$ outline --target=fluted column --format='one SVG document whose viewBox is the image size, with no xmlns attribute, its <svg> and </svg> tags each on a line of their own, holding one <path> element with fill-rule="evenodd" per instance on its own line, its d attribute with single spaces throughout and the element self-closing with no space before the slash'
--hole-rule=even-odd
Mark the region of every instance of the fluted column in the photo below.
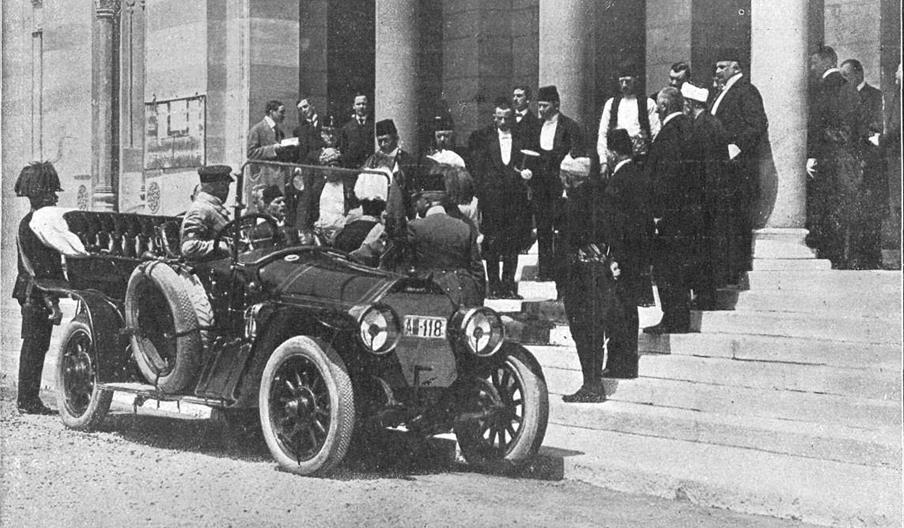
<svg viewBox="0 0 904 528">
<path fill-rule="evenodd" d="M 539 0 L 539 86 L 556 85 L 560 95 L 562 112 L 582 122 L 592 111 L 592 93 L 594 77 L 593 67 L 593 50 L 594 46 L 593 31 L 595 4 L 594 0 Z"/>
<path fill-rule="evenodd" d="M 751 0 L 751 76 L 762 95 L 765 109 L 769 122 L 769 148 L 764 148 L 760 166 L 761 187 L 764 201 L 761 205 L 764 228 L 754 231 L 754 259 L 787 259 L 814 258 L 814 253 L 805 245 L 806 195 L 806 140 L 808 104 L 807 100 L 808 18 L 809 5 L 807 0 L 791 0 L 782 3 L 781 9 L 776 9 L 774 0 Z"/>
<path fill-rule="evenodd" d="M 119 10 L 119 0 L 95 0 L 95 18 L 93 28 L 94 46 L 92 104 L 92 136 L 93 140 L 92 161 L 92 174 L 94 178 L 93 208 L 99 210 L 115 210 L 117 206 L 113 178 L 113 156 L 114 82 L 113 48 L 114 44 L 114 18 Z"/>
<path fill-rule="evenodd" d="M 418 18 L 418 0 L 376 0 L 375 39 L 375 117 L 377 121 L 388 118 L 394 120 L 405 150 L 414 153 L 419 152 L 417 123 L 419 107 L 418 88 L 418 51 L 419 41 Z"/>
</svg>

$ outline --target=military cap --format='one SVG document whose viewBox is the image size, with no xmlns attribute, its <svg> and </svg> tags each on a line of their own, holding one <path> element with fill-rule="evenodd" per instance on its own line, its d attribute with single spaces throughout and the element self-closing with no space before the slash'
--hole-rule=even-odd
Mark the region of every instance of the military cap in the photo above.
<svg viewBox="0 0 904 528">
<path fill-rule="evenodd" d="M 199 173 L 201 183 L 211 183 L 225 180 L 234 181 L 233 177 L 231 176 L 232 168 L 226 165 L 210 165 L 208 166 L 203 166 L 198 169 L 198 175 Z"/>
<path fill-rule="evenodd" d="M 385 119 L 376 123 L 376 136 L 394 135 L 398 134 L 396 127 L 392 119 Z"/>
<path fill-rule="evenodd" d="M 282 191 L 278 185 L 273 184 L 268 186 L 263 190 L 262 195 L 262 200 L 264 204 L 268 205 L 277 198 L 284 196 Z"/>
<path fill-rule="evenodd" d="M 633 152 L 633 148 L 631 140 L 627 131 L 624 129 L 619 128 L 610 132 L 607 137 L 607 146 L 609 150 L 624 155 L 631 155 Z"/>
<path fill-rule="evenodd" d="M 537 101 L 552 102 L 560 102 L 559 94 L 556 86 L 553 85 L 549 86 L 539 87 L 537 98 Z"/>
</svg>

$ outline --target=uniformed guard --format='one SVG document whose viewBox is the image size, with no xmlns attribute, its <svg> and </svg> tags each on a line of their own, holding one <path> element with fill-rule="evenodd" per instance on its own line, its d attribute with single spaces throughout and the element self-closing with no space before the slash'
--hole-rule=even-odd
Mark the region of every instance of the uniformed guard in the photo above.
<svg viewBox="0 0 904 528">
<path fill-rule="evenodd" d="M 229 192 L 229 187 L 233 180 L 231 167 L 224 165 L 212 165 L 198 168 L 201 184 L 201 188 L 183 219 L 180 231 L 181 251 L 184 257 L 195 260 L 225 256 L 221 250 L 213 247 L 213 241 L 216 236 L 228 222 L 228 212 L 224 204 Z"/>
<path fill-rule="evenodd" d="M 43 404 L 39 396 L 43 364 L 49 346 L 53 326 L 60 324 L 62 316 L 57 296 L 40 288 L 36 283 L 57 280 L 65 280 L 60 254 L 74 257 L 88 255 L 81 241 L 69 230 L 62 216 L 62 210 L 54 206 L 58 201 L 57 192 L 62 191 L 57 173 L 50 162 L 35 162 L 22 169 L 14 186 L 17 196 L 29 198 L 31 210 L 20 222 L 17 234 L 18 256 L 18 273 L 12 296 L 20 303 L 22 316 L 21 335 L 23 340 L 19 361 L 17 407 L 19 412 L 25 414 L 53 414 L 52 410 Z"/>
<path fill-rule="evenodd" d="M 430 275 L 459 306 L 479 306 L 483 304 L 485 288 L 484 273 L 478 245 L 478 232 L 465 220 L 448 215 L 449 210 L 457 210 L 457 206 L 450 201 L 447 195 L 445 177 L 440 165 L 433 170 L 416 179 L 412 196 L 419 217 L 407 224 L 406 240 L 409 251 L 410 262 L 416 273 L 425 276 Z"/>
</svg>

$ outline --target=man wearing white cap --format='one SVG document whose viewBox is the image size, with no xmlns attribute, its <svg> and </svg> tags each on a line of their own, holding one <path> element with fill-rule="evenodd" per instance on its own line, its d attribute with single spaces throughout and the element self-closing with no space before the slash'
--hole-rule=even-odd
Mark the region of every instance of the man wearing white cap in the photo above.
<svg viewBox="0 0 904 528">
<path fill-rule="evenodd" d="M 385 231 L 381 216 L 385 209 L 389 184 L 393 174 L 387 169 L 378 169 L 384 174 L 362 173 L 358 175 L 354 188 L 354 193 L 361 206 L 361 215 L 346 224 L 336 236 L 333 244 L 334 248 L 348 252 L 359 261 L 368 265 L 377 266 L 384 247 L 384 235 Z"/>
<path fill-rule="evenodd" d="M 740 250 L 737 246 L 738 237 L 732 234 L 742 227 L 737 217 L 738 205 L 737 190 L 731 185 L 731 174 L 728 170 L 729 157 L 727 135 L 722 124 L 705 109 L 710 91 L 685 82 L 680 89 L 685 101 L 685 113 L 694 120 L 689 143 L 689 157 L 703 189 L 702 202 L 702 237 L 699 248 L 699 261 L 696 267 L 696 276 L 692 278 L 692 287 L 696 296 L 696 304 L 699 309 L 713 309 L 716 288 L 726 286 L 739 271 L 733 267 L 741 258 Z"/>
</svg>

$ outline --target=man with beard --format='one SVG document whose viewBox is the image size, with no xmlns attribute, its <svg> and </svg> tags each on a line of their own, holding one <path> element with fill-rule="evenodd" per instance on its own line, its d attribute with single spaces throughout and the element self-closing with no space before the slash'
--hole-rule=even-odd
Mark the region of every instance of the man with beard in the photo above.
<svg viewBox="0 0 904 528">
<path fill-rule="evenodd" d="M 359 92 L 355 94 L 353 106 L 354 117 L 343 125 L 340 132 L 339 150 L 343 153 L 343 166 L 350 168 L 360 168 L 368 157 L 373 151 L 375 140 L 373 119 L 369 116 L 369 103 L 367 94 Z"/>
<path fill-rule="evenodd" d="M 385 119 L 376 123 L 376 133 L 378 148 L 364 163 L 364 168 L 387 168 L 392 174 L 392 180 L 389 190 L 386 208 L 386 231 L 390 239 L 394 240 L 405 236 L 405 226 L 408 218 L 413 217 L 413 210 L 408 182 L 409 178 L 413 177 L 417 169 L 417 160 L 410 154 L 400 147 L 398 131 L 392 119 Z"/>
<path fill-rule="evenodd" d="M 483 245 L 488 277 L 489 298 L 520 299 L 515 281 L 515 274 L 520 250 L 530 238 L 530 207 L 527 194 L 527 185 L 521 174 L 526 170 L 517 168 L 523 156 L 519 154 L 523 146 L 523 139 L 513 132 L 513 110 L 506 98 L 498 98 L 494 106 L 493 125 L 474 132 L 468 142 L 474 150 L 471 154 L 474 176 L 477 183 L 477 193 L 482 215 L 481 230 L 484 235 Z M 503 267 L 500 276 L 500 261 Z"/>
<path fill-rule="evenodd" d="M 663 127 L 652 143 L 645 169 L 650 180 L 652 213 L 656 227 L 656 238 L 654 254 L 654 274 L 661 298 L 663 317 L 659 324 L 645 329 L 645 333 L 683 333 L 689 331 L 690 319 L 690 280 L 696 253 L 696 241 L 700 231 L 701 200 L 702 192 L 701 185 L 688 157 L 688 141 L 691 135 L 693 123 L 683 112 L 684 102 L 679 90 L 667 86 L 658 95 L 657 106 Z"/>
<path fill-rule="evenodd" d="M 286 203 L 282 190 L 276 185 L 271 185 L 255 191 L 255 204 L 258 212 L 272 217 L 277 224 L 278 243 L 298 244 L 298 234 L 294 228 L 286 225 Z M 268 240 L 274 235 L 269 224 L 261 219 L 250 235 L 251 240 Z"/>
<path fill-rule="evenodd" d="M 755 206 L 759 196 L 759 168 L 760 150 L 766 143 L 768 123 L 760 93 L 744 75 L 734 51 L 721 51 L 721 58 L 716 62 L 715 73 L 716 80 L 723 86 L 710 108 L 710 113 L 719 120 L 726 132 L 729 145 L 730 169 L 736 182 L 734 192 L 735 202 L 728 206 L 737 210 L 734 215 L 738 223 L 733 228 L 736 240 L 733 245 L 738 248 L 737 259 L 733 264 L 731 282 L 737 282 L 740 273 L 750 269 Z"/>
<path fill-rule="evenodd" d="M 639 87 L 639 75 L 637 67 L 630 63 L 625 63 L 620 67 L 618 79 L 620 94 L 606 101 L 600 121 L 597 145 L 597 151 L 601 168 L 601 172 L 605 173 L 607 152 L 607 138 L 609 131 L 619 128 L 626 130 L 631 138 L 634 146 L 634 156 L 637 161 L 642 161 L 648 151 L 649 145 L 660 129 L 659 119 L 657 114 L 655 101 L 638 95 Z"/>
<path fill-rule="evenodd" d="M 807 143 L 808 158 L 806 168 L 810 181 L 808 188 L 808 217 L 809 241 L 816 250 L 819 257 L 829 259 L 836 268 L 844 269 L 859 268 L 864 255 L 859 254 L 857 245 L 852 243 L 856 237 L 856 224 L 869 204 L 864 187 L 859 140 L 866 127 L 860 112 L 860 103 L 856 88 L 846 81 L 837 67 L 837 55 L 831 47 L 822 47 L 810 56 L 809 68 L 814 87 L 811 98 Z"/>
<path fill-rule="evenodd" d="M 730 282 L 732 254 L 732 239 L 729 227 L 737 222 L 732 216 L 733 209 L 725 206 L 733 201 L 729 175 L 727 171 L 728 153 L 726 135 L 721 123 L 705 109 L 709 95 L 707 90 L 686 82 L 681 88 L 685 103 L 685 112 L 693 121 L 692 134 L 688 143 L 690 148 L 689 157 L 692 169 L 698 173 L 696 178 L 702 185 L 702 236 L 699 242 L 699 259 L 693 283 L 697 308 L 707 310 L 714 308 L 716 289 L 726 285 Z"/>
</svg>

